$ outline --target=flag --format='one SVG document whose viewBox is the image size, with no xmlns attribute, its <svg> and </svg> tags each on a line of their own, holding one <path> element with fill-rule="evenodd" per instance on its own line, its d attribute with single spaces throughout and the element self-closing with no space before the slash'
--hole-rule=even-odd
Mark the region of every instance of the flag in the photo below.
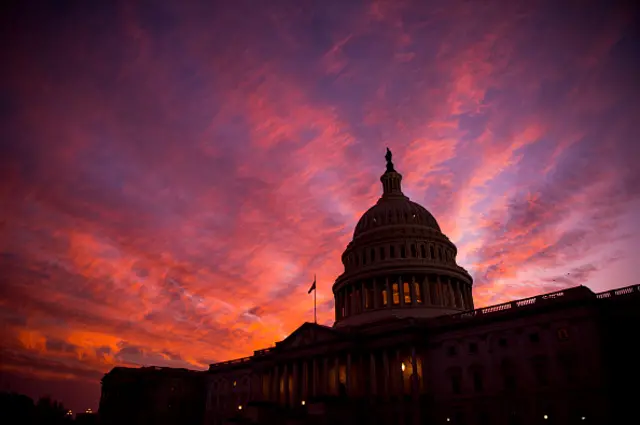
<svg viewBox="0 0 640 425">
<path fill-rule="evenodd" d="M 314 276 L 314 280 L 309 290 L 308 289 L 308 293 L 309 295 L 312 291 L 316 290 L 316 280 Z"/>
</svg>

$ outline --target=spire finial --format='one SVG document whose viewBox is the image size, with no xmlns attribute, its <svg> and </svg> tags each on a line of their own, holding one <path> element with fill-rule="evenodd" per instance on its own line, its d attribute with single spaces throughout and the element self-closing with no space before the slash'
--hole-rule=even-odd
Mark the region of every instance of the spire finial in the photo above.
<svg viewBox="0 0 640 425">
<path fill-rule="evenodd" d="M 389 172 L 393 172 L 395 171 L 394 168 L 392 161 L 392 154 L 389 148 L 387 146 L 386 151 L 386 156 L 385 154 L 386 163 L 386 171 Z"/>
</svg>

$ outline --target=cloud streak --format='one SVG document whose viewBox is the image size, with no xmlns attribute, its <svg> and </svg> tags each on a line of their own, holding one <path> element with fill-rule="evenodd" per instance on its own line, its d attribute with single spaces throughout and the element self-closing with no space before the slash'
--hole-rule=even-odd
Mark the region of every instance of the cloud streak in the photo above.
<svg viewBox="0 0 640 425">
<path fill-rule="evenodd" d="M 391 147 L 408 196 L 427 207 L 459 248 L 459 262 L 474 275 L 476 304 L 483 305 L 579 284 L 600 290 L 632 283 L 630 252 L 637 250 L 640 175 L 636 166 L 638 101 L 637 13 L 611 2 L 574 7 L 568 2 L 464 2 L 436 1 L 280 2 L 267 8 L 248 1 L 223 2 L 159 2 L 92 4 L 74 1 L 33 10 L 24 4 L 12 7 L 2 31 L 10 43 L 0 85 L 0 200 L 0 317 L 3 323 L 1 385 L 36 394 L 43 389 L 63 398 L 75 410 L 96 406 L 100 375 L 116 365 L 163 365 L 198 368 L 269 346 L 312 317 L 312 300 L 306 293 L 314 272 L 318 275 L 319 321 L 333 321 L 331 283 L 341 271 L 340 256 L 360 215 L 377 199 L 385 145 Z M 88 389 L 82 397 L 67 390 L 73 386 Z"/>
</svg>

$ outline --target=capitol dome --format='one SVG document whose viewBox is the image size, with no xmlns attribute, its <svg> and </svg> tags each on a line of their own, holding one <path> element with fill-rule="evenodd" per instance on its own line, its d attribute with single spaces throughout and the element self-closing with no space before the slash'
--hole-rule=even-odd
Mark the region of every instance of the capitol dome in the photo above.
<svg viewBox="0 0 640 425">
<path fill-rule="evenodd" d="M 422 206 L 412 201 L 402 193 L 401 185 L 402 177 L 394 168 L 391 152 L 387 150 L 387 169 L 381 177 L 383 192 L 376 204 L 363 214 L 355 227 L 353 238 L 342 255 L 345 270 L 337 279 L 333 286 L 336 315 L 335 327 L 359 325 L 391 317 L 431 317 L 473 309 L 472 279 L 468 272 L 456 263 L 457 248 L 442 232 L 434 216 Z"/>
</svg>

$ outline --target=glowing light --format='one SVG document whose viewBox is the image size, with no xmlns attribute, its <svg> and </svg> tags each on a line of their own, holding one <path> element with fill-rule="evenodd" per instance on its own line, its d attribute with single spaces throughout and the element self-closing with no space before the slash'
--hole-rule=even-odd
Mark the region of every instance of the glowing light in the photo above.
<svg viewBox="0 0 640 425">
<path fill-rule="evenodd" d="M 238 410 L 242 410 L 243 406 L 241 405 L 239 405 L 238 408 Z"/>
<path fill-rule="evenodd" d="M 302 400 L 301 402 L 301 406 L 302 404 L 303 406 L 306 404 L 305 400 Z"/>
<path fill-rule="evenodd" d="M 548 419 L 548 415 L 545 414 L 543 417 L 546 421 Z"/>
<path fill-rule="evenodd" d="M 450 418 L 446 418 L 446 421 L 449 422 L 450 422 Z"/>
<path fill-rule="evenodd" d="M 237 381 L 234 381 L 233 383 L 233 387 L 236 387 L 237 383 Z"/>
<path fill-rule="evenodd" d="M 405 362 L 402 362 L 401 367 L 402 371 L 404 372 L 406 368 L 405 364 L 403 363 Z"/>
<path fill-rule="evenodd" d="M 90 408 L 89 408 L 85 410 L 85 413 L 90 414 L 92 413 L 92 409 Z"/>
<path fill-rule="evenodd" d="M 71 416 L 72 416 L 72 410 L 68 410 L 66 414 L 66 415 Z"/>
<path fill-rule="evenodd" d="M 586 420 L 586 418 L 587 417 L 583 416 L 582 415 L 581 420 L 585 421 L 583 420 Z"/>
</svg>

